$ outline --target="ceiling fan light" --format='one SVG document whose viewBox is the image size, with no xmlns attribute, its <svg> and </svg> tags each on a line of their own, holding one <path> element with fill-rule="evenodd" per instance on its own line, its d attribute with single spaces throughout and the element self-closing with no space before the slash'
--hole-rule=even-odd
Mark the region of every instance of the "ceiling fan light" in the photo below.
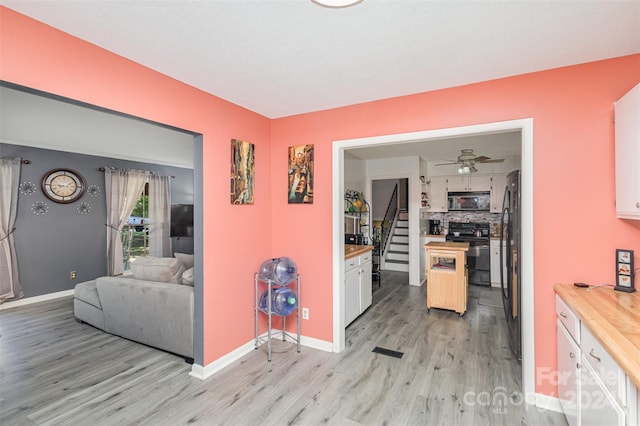
<svg viewBox="0 0 640 426">
<path fill-rule="evenodd" d="M 330 8 L 343 8 L 352 6 L 359 3 L 364 0 L 310 0 L 314 3 L 320 6 Z"/>
</svg>

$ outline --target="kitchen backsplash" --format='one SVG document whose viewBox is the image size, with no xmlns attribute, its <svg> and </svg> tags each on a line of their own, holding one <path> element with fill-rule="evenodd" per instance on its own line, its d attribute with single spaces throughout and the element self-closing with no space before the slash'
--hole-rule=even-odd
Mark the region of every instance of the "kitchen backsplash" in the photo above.
<svg viewBox="0 0 640 426">
<path fill-rule="evenodd" d="M 444 230 L 449 228 L 449 221 L 460 222 L 490 222 L 492 231 L 494 224 L 500 224 L 500 213 L 474 212 L 448 212 L 444 213 L 429 213 L 428 218 L 424 219 L 420 229 L 428 230 L 429 224 L 428 220 L 440 220 L 441 222 L 440 226 L 442 230 L 441 233 L 444 234 Z"/>
</svg>

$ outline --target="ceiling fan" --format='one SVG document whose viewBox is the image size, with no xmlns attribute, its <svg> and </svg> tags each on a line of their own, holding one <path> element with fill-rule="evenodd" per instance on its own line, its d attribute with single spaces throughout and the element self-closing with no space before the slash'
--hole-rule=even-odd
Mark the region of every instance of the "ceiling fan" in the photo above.
<svg viewBox="0 0 640 426">
<path fill-rule="evenodd" d="M 504 161 L 504 159 L 491 159 L 490 157 L 482 156 L 476 156 L 473 151 L 473 149 L 462 149 L 461 154 L 457 157 L 457 161 L 450 160 L 452 161 L 445 163 L 436 164 L 436 166 L 447 165 L 460 165 L 458 172 L 461 174 L 470 173 L 474 173 L 478 170 L 474 167 L 476 163 L 499 163 Z"/>
</svg>

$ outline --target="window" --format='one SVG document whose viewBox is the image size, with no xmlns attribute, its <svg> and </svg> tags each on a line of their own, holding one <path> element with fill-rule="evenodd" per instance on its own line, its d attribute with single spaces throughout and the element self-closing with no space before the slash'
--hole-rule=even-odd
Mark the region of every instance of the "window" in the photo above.
<svg viewBox="0 0 640 426">
<path fill-rule="evenodd" d="M 130 216 L 127 225 L 122 229 L 121 236 L 123 251 L 123 266 L 125 271 L 130 269 L 130 265 L 136 258 L 149 255 L 149 184 L 146 183 Z"/>
</svg>

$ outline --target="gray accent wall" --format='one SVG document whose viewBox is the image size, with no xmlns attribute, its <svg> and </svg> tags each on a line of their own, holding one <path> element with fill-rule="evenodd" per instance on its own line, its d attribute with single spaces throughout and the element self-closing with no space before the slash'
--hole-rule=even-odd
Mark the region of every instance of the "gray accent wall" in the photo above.
<svg viewBox="0 0 640 426">
<path fill-rule="evenodd" d="M 77 283 L 93 279 L 106 274 L 106 201 L 104 191 L 104 174 L 99 167 L 110 166 L 162 172 L 175 176 L 171 181 L 171 193 L 172 203 L 190 204 L 194 203 L 194 182 L 192 169 L 175 167 L 45 149 L 5 143 L 0 143 L 0 157 L 20 157 L 32 163 L 22 165 L 20 182 L 32 182 L 38 187 L 32 195 L 19 194 L 16 229 L 14 234 L 18 259 L 19 274 L 25 298 L 72 289 Z M 43 175 L 53 168 L 71 168 L 82 175 L 87 186 L 96 184 L 100 189 L 100 195 L 93 197 L 85 192 L 77 202 L 66 204 L 55 203 L 44 196 L 40 186 Z M 33 214 L 32 205 L 38 201 L 46 202 L 49 208 L 44 215 Z M 193 253 L 193 239 L 172 242 L 186 252 Z M 90 213 L 78 214 L 77 207 L 81 201 L 90 204 Z M 77 276 L 75 280 L 70 279 L 70 271 L 76 271 Z"/>
</svg>

